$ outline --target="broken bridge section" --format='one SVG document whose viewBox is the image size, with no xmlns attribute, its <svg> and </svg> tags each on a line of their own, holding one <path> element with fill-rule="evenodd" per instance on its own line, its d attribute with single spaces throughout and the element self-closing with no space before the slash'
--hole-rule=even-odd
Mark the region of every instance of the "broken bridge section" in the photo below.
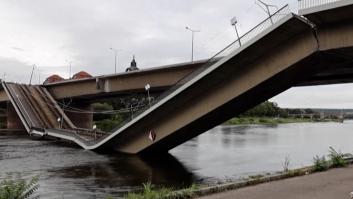
<svg viewBox="0 0 353 199">
<path fill-rule="evenodd" d="M 90 129 L 77 128 L 66 114 L 59 104 L 44 87 L 37 85 L 28 85 L 2 82 L 2 86 L 8 96 L 13 107 L 20 119 L 27 132 L 31 135 L 38 136 L 48 136 L 72 141 L 80 145 L 89 145 L 96 142 L 101 137 L 106 134 L 105 133 Z"/>
</svg>

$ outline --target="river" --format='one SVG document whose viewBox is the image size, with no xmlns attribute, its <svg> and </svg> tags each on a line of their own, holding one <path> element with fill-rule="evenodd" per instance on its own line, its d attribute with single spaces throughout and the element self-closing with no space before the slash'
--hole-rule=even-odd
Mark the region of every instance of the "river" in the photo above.
<svg viewBox="0 0 353 199">
<path fill-rule="evenodd" d="M 252 175 L 281 171 L 286 157 L 290 160 L 289 168 L 296 168 L 310 165 L 314 156 L 327 154 L 329 145 L 343 152 L 353 152 L 353 122 L 346 121 L 342 123 L 307 123 L 285 124 L 270 126 L 259 125 L 239 126 L 219 126 L 180 146 L 170 151 L 170 155 L 163 157 L 158 156 L 146 159 L 134 156 L 125 156 L 113 154 L 99 154 L 70 146 L 66 146 L 56 141 L 44 141 L 32 140 L 26 136 L 0 136 L 0 179 L 10 175 L 15 176 L 19 175 L 23 178 L 28 178 L 34 176 L 40 176 L 40 188 L 39 192 L 42 198 L 105 198 L 110 195 L 117 197 L 123 196 L 127 191 L 135 190 L 144 182 L 151 181 L 156 184 L 179 186 L 185 186 L 196 183 L 214 184 Z"/>
</svg>

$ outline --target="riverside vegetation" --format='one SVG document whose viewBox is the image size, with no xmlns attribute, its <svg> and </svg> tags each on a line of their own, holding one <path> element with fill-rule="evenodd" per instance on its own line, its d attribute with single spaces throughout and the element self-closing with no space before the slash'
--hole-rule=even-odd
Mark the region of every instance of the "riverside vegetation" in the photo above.
<svg viewBox="0 0 353 199">
<path fill-rule="evenodd" d="M 189 198 L 193 198 L 195 195 L 195 191 L 199 188 L 194 184 L 188 188 L 180 190 L 178 190 L 174 188 L 167 188 L 165 187 L 157 188 L 150 183 L 152 182 L 148 182 L 145 184 L 143 184 L 143 190 L 142 192 L 134 193 L 128 193 L 125 197 L 125 199 L 174 199 Z"/>
<path fill-rule="evenodd" d="M 320 114 L 311 109 L 284 109 L 279 107 L 276 103 L 267 101 L 262 103 L 240 115 L 231 119 L 224 123 L 226 125 L 239 125 L 258 124 L 262 124 L 271 125 L 287 123 L 315 122 L 340 121 L 337 117 L 332 115 L 328 118 L 321 118 Z"/>
<path fill-rule="evenodd" d="M 1 182 L 0 183 L 0 199 L 35 199 L 39 198 L 39 195 L 36 195 L 36 191 L 38 190 L 39 186 L 38 181 L 38 177 L 33 177 L 31 180 L 27 181 L 23 179 L 9 177 Z"/>
<path fill-rule="evenodd" d="M 327 161 L 325 156 L 316 156 L 313 158 L 314 168 L 315 171 L 324 171 L 329 169 L 330 168 L 336 168 L 348 166 L 346 165 L 348 164 L 347 159 L 348 159 L 353 157 L 353 155 L 349 153 L 343 153 L 339 151 L 336 151 L 333 147 L 329 147 L 329 152 L 328 156 L 330 159 L 328 160 Z"/>
</svg>

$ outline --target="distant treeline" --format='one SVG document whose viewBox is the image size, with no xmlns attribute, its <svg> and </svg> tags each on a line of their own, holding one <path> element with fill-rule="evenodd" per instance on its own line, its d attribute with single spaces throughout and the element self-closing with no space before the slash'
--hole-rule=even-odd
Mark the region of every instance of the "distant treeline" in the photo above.
<svg viewBox="0 0 353 199">
<path fill-rule="evenodd" d="M 311 109 L 284 109 L 279 107 L 277 103 L 266 101 L 249 110 L 239 116 L 250 117 L 282 117 L 284 118 L 289 117 L 294 115 L 307 114 L 318 114 L 318 113 Z"/>
<path fill-rule="evenodd" d="M 98 128 L 105 131 L 109 131 L 118 126 L 124 121 L 133 117 L 140 107 L 145 107 L 148 103 L 147 98 L 142 98 L 134 97 L 136 98 L 131 98 L 116 100 L 107 100 L 97 103 L 92 104 L 93 110 L 97 112 L 109 113 L 111 111 L 116 113 L 112 114 L 94 114 L 94 122 Z M 305 118 L 309 114 L 315 114 L 318 118 L 319 113 L 311 109 L 284 109 L 279 107 L 276 103 L 272 102 L 266 101 L 236 117 L 278 117 L 283 118 L 296 117 L 300 118 L 303 114 Z"/>
</svg>

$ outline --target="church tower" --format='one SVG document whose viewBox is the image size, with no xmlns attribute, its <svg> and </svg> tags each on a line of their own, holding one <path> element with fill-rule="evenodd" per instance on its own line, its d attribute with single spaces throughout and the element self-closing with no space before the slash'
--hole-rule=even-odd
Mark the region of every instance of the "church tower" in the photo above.
<svg viewBox="0 0 353 199">
<path fill-rule="evenodd" d="M 137 64 L 135 60 L 135 55 L 133 55 L 133 58 L 131 62 L 130 67 L 129 66 L 126 70 L 126 72 L 140 70 L 137 68 Z"/>
</svg>

